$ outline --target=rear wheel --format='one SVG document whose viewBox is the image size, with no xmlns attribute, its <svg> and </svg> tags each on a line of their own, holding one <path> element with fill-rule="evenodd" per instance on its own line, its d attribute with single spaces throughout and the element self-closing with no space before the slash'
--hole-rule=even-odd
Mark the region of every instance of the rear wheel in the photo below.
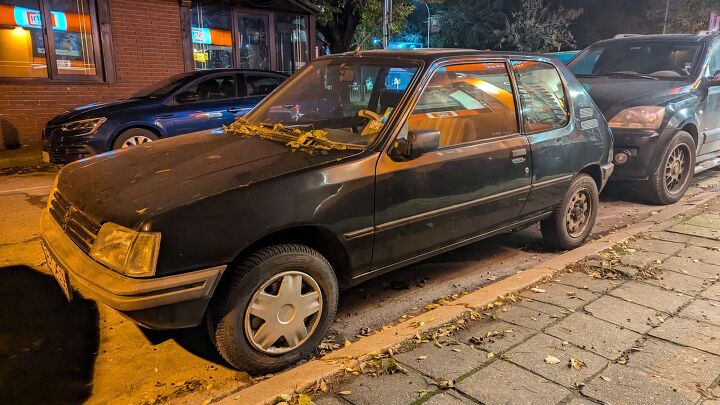
<svg viewBox="0 0 720 405">
<path fill-rule="evenodd" d="M 561 204 L 556 207 L 552 215 L 541 222 L 541 229 L 545 242 L 552 248 L 560 250 L 570 250 L 582 245 L 591 232 L 596 219 L 599 202 L 599 194 L 596 182 L 592 177 L 586 174 L 578 174 L 573 180 Z"/>
<path fill-rule="evenodd" d="M 132 128 L 120 134 L 113 145 L 113 150 L 126 148 L 154 141 L 158 139 L 157 135 L 151 131 L 143 128 Z"/>
<path fill-rule="evenodd" d="M 680 131 L 675 136 L 668 144 L 665 148 L 662 155 L 658 166 L 655 171 L 651 174 L 647 184 L 647 194 L 646 198 L 650 203 L 663 205 L 672 204 L 678 201 L 683 197 L 689 186 L 694 173 L 696 147 L 692 137 L 688 132 Z"/>
<path fill-rule="evenodd" d="M 218 291 L 208 314 L 208 327 L 213 341 L 219 353 L 234 367 L 256 374 L 273 372 L 291 365 L 310 354 L 321 341 L 334 318 L 338 300 L 338 284 L 332 267 L 320 253 L 304 245 L 282 244 L 264 248 L 247 257 L 231 274 L 227 283 Z"/>
</svg>

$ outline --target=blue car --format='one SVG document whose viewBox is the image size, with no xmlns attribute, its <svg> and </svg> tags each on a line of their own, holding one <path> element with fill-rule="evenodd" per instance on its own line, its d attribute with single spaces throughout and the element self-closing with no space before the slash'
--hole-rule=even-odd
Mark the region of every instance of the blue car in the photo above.
<svg viewBox="0 0 720 405">
<path fill-rule="evenodd" d="M 561 62 L 566 65 L 578 55 L 581 51 L 580 50 L 577 50 L 573 51 L 568 51 L 549 53 L 544 54 L 547 56 L 553 57 L 557 59 Z"/>
<path fill-rule="evenodd" d="M 257 105 L 263 98 L 288 78 L 285 74 L 259 70 L 222 69 L 178 74 L 155 84 L 126 99 L 107 103 L 86 105 L 61 114 L 49 121 L 42 134 L 42 159 L 51 163 L 62 164 L 108 151 L 129 147 L 167 137 L 216 128 L 231 124 L 236 118 L 244 115 Z"/>
</svg>

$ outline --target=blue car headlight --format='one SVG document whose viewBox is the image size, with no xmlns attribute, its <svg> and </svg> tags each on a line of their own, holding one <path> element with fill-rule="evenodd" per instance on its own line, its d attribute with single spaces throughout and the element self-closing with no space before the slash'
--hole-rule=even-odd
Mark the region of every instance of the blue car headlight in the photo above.
<svg viewBox="0 0 720 405">
<path fill-rule="evenodd" d="M 106 122 L 108 118 L 102 117 L 95 118 L 76 121 L 71 122 L 61 125 L 61 129 L 63 133 L 72 136 L 85 136 L 94 134 L 102 124 Z"/>
</svg>

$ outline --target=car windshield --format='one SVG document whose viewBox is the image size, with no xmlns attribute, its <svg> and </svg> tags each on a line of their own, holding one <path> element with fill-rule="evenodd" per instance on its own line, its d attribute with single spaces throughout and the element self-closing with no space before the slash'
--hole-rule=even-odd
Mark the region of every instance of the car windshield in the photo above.
<svg viewBox="0 0 720 405">
<path fill-rule="evenodd" d="M 259 105 L 243 122 L 247 125 L 265 128 L 261 131 L 268 135 L 270 130 L 288 135 L 288 129 L 297 134 L 306 133 L 321 134 L 321 138 L 327 140 L 332 149 L 333 143 L 351 145 L 353 149 L 365 147 L 373 142 L 390 118 L 418 69 L 418 64 L 410 61 L 372 59 L 356 57 L 326 59 L 315 61 L 291 78 L 289 82 Z"/>
<path fill-rule="evenodd" d="M 571 72 L 577 76 L 612 76 L 633 77 L 657 80 L 662 78 L 681 79 L 688 79 L 693 73 L 702 53 L 702 44 L 676 41 L 629 41 L 625 40 L 596 45 L 589 48 L 573 60 L 569 65 Z"/>
<path fill-rule="evenodd" d="M 183 73 L 174 75 L 167 78 L 145 88 L 136 93 L 130 97 L 138 99 L 163 97 L 171 93 L 176 90 L 181 86 L 187 83 L 188 79 L 194 73 Z"/>
</svg>

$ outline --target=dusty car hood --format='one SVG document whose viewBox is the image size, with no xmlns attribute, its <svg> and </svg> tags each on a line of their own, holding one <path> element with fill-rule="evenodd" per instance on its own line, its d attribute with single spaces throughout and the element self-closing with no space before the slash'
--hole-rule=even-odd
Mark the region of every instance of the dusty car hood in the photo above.
<svg viewBox="0 0 720 405">
<path fill-rule="evenodd" d="M 99 222 L 112 221 L 128 227 L 135 227 L 154 216 L 175 208 L 236 188 L 248 188 L 251 184 L 321 164 L 341 159 L 358 152 L 335 151 L 322 155 L 313 155 L 293 150 L 280 143 L 253 137 L 243 137 L 235 135 L 201 133 L 186 135 L 158 141 L 124 150 L 111 152 L 68 165 L 61 171 L 58 189 L 73 205 Z"/>
<path fill-rule="evenodd" d="M 687 82 L 679 81 L 608 77 L 577 77 L 608 120 L 621 108 L 640 105 L 658 105 L 674 94 L 684 91 L 689 91 L 690 86 Z"/>
</svg>

